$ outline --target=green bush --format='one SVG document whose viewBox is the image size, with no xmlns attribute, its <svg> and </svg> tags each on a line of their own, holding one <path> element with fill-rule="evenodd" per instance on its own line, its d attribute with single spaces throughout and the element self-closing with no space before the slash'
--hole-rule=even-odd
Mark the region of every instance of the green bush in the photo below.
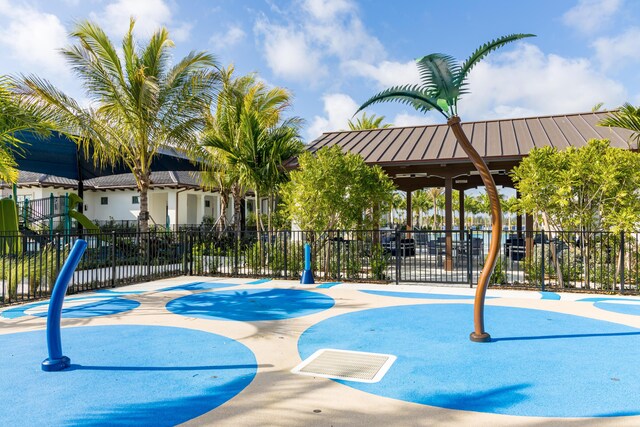
<svg viewBox="0 0 640 427">
<path fill-rule="evenodd" d="M 371 249 L 370 263 L 372 279 L 375 280 L 388 280 L 389 278 L 386 272 L 390 262 L 391 258 L 391 254 L 387 251 L 379 244 L 374 244 Z"/>
</svg>

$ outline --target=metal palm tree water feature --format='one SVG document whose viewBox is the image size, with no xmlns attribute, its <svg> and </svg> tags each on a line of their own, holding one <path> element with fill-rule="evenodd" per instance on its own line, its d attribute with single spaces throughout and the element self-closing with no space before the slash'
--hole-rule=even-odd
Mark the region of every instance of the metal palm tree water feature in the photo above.
<svg viewBox="0 0 640 427">
<path fill-rule="evenodd" d="M 407 104 L 424 113 L 434 110 L 442 114 L 447 120 L 447 124 L 455 135 L 459 143 L 479 173 L 487 192 L 490 202 L 492 222 L 491 240 L 487 258 L 477 284 L 474 305 L 474 330 L 470 335 L 470 339 L 475 342 L 489 342 L 491 338 L 484 328 L 484 307 L 486 291 L 499 254 L 502 226 L 500 203 L 496 186 L 487 165 L 468 139 L 462 128 L 457 106 L 460 96 L 466 93 L 467 78 L 472 68 L 491 52 L 511 42 L 528 37 L 534 37 L 534 34 L 513 34 L 498 38 L 479 47 L 464 63 L 460 64 L 451 56 L 436 53 L 425 56 L 416 61 L 422 83 L 415 85 L 396 86 L 385 90 L 374 96 L 361 105 L 358 112 L 374 103 L 396 101 Z"/>
</svg>

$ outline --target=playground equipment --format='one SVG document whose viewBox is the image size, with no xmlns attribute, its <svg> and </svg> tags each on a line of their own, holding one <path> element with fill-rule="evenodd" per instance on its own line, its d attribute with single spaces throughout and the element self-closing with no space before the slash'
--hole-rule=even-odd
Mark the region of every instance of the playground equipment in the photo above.
<svg viewBox="0 0 640 427">
<path fill-rule="evenodd" d="M 314 279 L 313 274 L 311 268 L 311 247 L 309 243 L 306 243 L 304 247 L 305 255 L 305 267 L 301 279 L 300 284 L 314 284 Z"/>
<path fill-rule="evenodd" d="M 87 246 L 86 240 L 78 239 L 75 243 L 59 274 L 54 286 L 51 299 L 49 304 L 47 322 L 47 344 L 49 357 L 42 362 L 41 366 L 43 371 L 60 371 L 70 366 L 70 358 L 62 355 L 61 332 L 61 325 L 62 307 L 68 286 L 80 260 Z"/>
<path fill-rule="evenodd" d="M 63 234 L 68 234 L 71 229 L 71 220 L 74 219 L 86 229 L 92 231 L 96 231 L 100 229 L 84 215 L 77 210 L 77 206 L 84 201 L 78 196 L 72 192 L 63 196 L 56 197 L 52 194 L 47 198 L 20 201 L 16 203 L 16 197 L 1 200 L 0 210 L 2 217 L 0 224 L 0 233 L 13 232 L 19 232 L 41 243 L 47 239 L 40 233 L 36 233 L 32 228 L 34 224 L 47 223 L 49 231 L 49 240 L 53 237 L 56 225 L 53 221 L 58 217 L 61 221 Z"/>
</svg>

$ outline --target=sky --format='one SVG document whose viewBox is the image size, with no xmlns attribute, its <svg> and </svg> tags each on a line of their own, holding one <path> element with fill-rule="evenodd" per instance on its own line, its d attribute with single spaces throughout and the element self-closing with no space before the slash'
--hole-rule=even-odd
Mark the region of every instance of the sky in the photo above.
<svg viewBox="0 0 640 427">
<path fill-rule="evenodd" d="M 0 0 L 0 74 L 38 74 L 82 102 L 86 97 L 58 50 L 73 43 L 68 35 L 78 21 L 91 20 L 102 26 L 116 44 L 120 43 L 132 15 L 136 18 L 136 33 L 141 42 L 160 26 L 167 26 L 174 41 L 173 57 L 180 58 L 192 50 L 213 52 L 222 67 L 233 63 L 238 75 L 255 72 L 268 84 L 288 88 L 295 97 L 290 114 L 304 118 L 303 139 L 308 143 L 323 133 L 347 128 L 347 122 L 363 102 L 381 90 L 394 85 L 419 82 L 415 59 L 430 53 L 447 53 L 463 62 L 480 44 L 510 33 L 532 33 L 538 36 L 517 42 L 491 54 L 470 73 L 469 92 L 459 102 L 459 115 L 466 121 L 590 111 L 595 104 L 604 102 L 604 108 L 613 109 L 625 102 L 640 104 L 640 48 L 640 2 L 633 0 L 452 0 L 442 1 L 413 0 L 183 0 Z M 437 114 L 423 115 L 402 104 L 379 104 L 368 108 L 366 112 L 385 116 L 385 122 L 400 126 L 444 122 Z"/>
</svg>

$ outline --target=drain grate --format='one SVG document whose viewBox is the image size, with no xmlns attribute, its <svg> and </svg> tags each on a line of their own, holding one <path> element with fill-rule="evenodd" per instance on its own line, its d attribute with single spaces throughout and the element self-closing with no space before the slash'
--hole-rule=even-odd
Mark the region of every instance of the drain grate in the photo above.
<svg viewBox="0 0 640 427">
<path fill-rule="evenodd" d="M 320 349 L 293 369 L 291 372 L 304 375 L 369 383 L 374 383 L 380 381 L 395 361 L 397 356 L 385 354 L 352 351 L 331 349 Z"/>
</svg>

